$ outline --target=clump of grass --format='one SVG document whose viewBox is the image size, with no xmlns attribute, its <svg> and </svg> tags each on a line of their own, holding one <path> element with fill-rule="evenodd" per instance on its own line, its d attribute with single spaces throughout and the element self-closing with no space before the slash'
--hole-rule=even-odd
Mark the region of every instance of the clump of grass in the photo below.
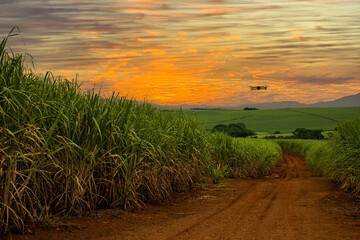
<svg viewBox="0 0 360 240">
<path fill-rule="evenodd" d="M 211 142 L 213 158 L 218 163 L 229 166 L 229 176 L 239 178 L 254 178 L 269 175 L 281 160 L 281 149 L 279 145 L 272 141 L 260 139 L 240 138 L 232 138 L 222 133 L 216 133 L 212 135 Z"/>
<path fill-rule="evenodd" d="M 208 167 L 208 171 L 209 175 L 213 178 L 213 182 L 214 184 L 218 184 L 219 183 L 221 179 L 226 178 L 229 174 L 229 166 L 225 164 L 225 165 L 222 166 L 221 164 L 210 164 Z"/>
</svg>

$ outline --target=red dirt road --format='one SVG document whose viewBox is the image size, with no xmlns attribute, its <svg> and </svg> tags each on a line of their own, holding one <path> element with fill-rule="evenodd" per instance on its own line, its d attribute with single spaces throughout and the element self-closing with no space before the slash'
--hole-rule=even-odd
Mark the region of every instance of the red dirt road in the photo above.
<svg viewBox="0 0 360 240">
<path fill-rule="evenodd" d="M 150 205 L 143 211 L 139 213 L 131 213 L 118 210 L 111 210 L 99 211 L 95 217 L 81 217 L 61 218 L 55 221 L 56 225 L 53 229 L 36 229 L 35 235 L 12 235 L 13 239 L 29 240 L 38 239 L 62 239 L 91 240 L 150 239 L 225 239 L 267 240 L 276 239 L 292 240 L 305 239 L 335 239 L 360 239 L 360 203 L 348 197 L 335 186 L 324 179 L 312 175 L 301 158 L 284 154 L 282 167 L 269 178 L 257 180 L 231 180 L 223 187 L 209 186 L 203 191 L 195 190 L 188 193 L 176 194 L 173 202 L 162 205 Z"/>
</svg>

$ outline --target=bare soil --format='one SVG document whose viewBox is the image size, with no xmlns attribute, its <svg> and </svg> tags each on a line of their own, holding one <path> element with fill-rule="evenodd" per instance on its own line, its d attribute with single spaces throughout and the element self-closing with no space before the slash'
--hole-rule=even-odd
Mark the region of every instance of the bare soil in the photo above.
<svg viewBox="0 0 360 240">
<path fill-rule="evenodd" d="M 49 227 L 37 228 L 33 230 L 33 235 L 15 235 L 2 237 L 6 239 L 26 240 L 65 239 L 87 240 L 154 239 L 160 240 L 165 239 L 241 239 L 252 240 L 290 239 L 294 240 L 303 239 L 360 239 L 360 201 L 339 190 L 337 186 L 322 178 L 314 176 L 307 168 L 302 158 L 284 154 L 282 166 L 269 178 L 254 180 L 235 180 L 226 179 L 220 185 L 207 184 L 186 193 L 175 193 L 172 201 L 160 204 L 149 205 L 140 212 L 134 213 L 114 209 L 97 211 L 90 216 L 84 217 L 71 217 L 54 219 Z"/>
</svg>

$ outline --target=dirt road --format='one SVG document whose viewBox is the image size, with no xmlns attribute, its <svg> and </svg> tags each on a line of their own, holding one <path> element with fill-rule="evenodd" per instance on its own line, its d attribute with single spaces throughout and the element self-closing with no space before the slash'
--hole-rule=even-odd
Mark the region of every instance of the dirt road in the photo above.
<svg viewBox="0 0 360 240">
<path fill-rule="evenodd" d="M 325 179 L 313 176 L 301 158 L 289 155 L 283 155 L 283 164 L 274 175 L 266 179 L 254 180 L 229 180 L 225 186 L 206 186 L 202 191 L 196 190 L 182 194 L 176 194 L 173 202 L 162 205 L 150 205 L 141 213 L 131 213 L 118 210 L 108 210 L 98 212 L 96 217 L 75 217 L 57 220 L 55 228 L 50 230 L 46 229 L 37 229 L 34 236 L 13 236 L 13 239 L 74 239 L 78 240 L 87 239 L 112 240 L 129 239 L 237 239 L 255 240 L 288 239 L 294 240 L 303 239 L 360 239 L 360 204 L 337 189 L 335 185 L 326 181 Z"/>
</svg>

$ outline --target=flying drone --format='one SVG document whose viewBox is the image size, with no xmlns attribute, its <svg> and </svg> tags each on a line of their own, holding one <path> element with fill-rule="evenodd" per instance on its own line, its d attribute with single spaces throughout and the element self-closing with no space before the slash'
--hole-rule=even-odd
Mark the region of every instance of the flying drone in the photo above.
<svg viewBox="0 0 360 240">
<path fill-rule="evenodd" d="M 250 86 L 250 89 L 251 91 L 256 90 L 267 90 L 268 86 L 266 85 L 264 86 Z"/>
</svg>

